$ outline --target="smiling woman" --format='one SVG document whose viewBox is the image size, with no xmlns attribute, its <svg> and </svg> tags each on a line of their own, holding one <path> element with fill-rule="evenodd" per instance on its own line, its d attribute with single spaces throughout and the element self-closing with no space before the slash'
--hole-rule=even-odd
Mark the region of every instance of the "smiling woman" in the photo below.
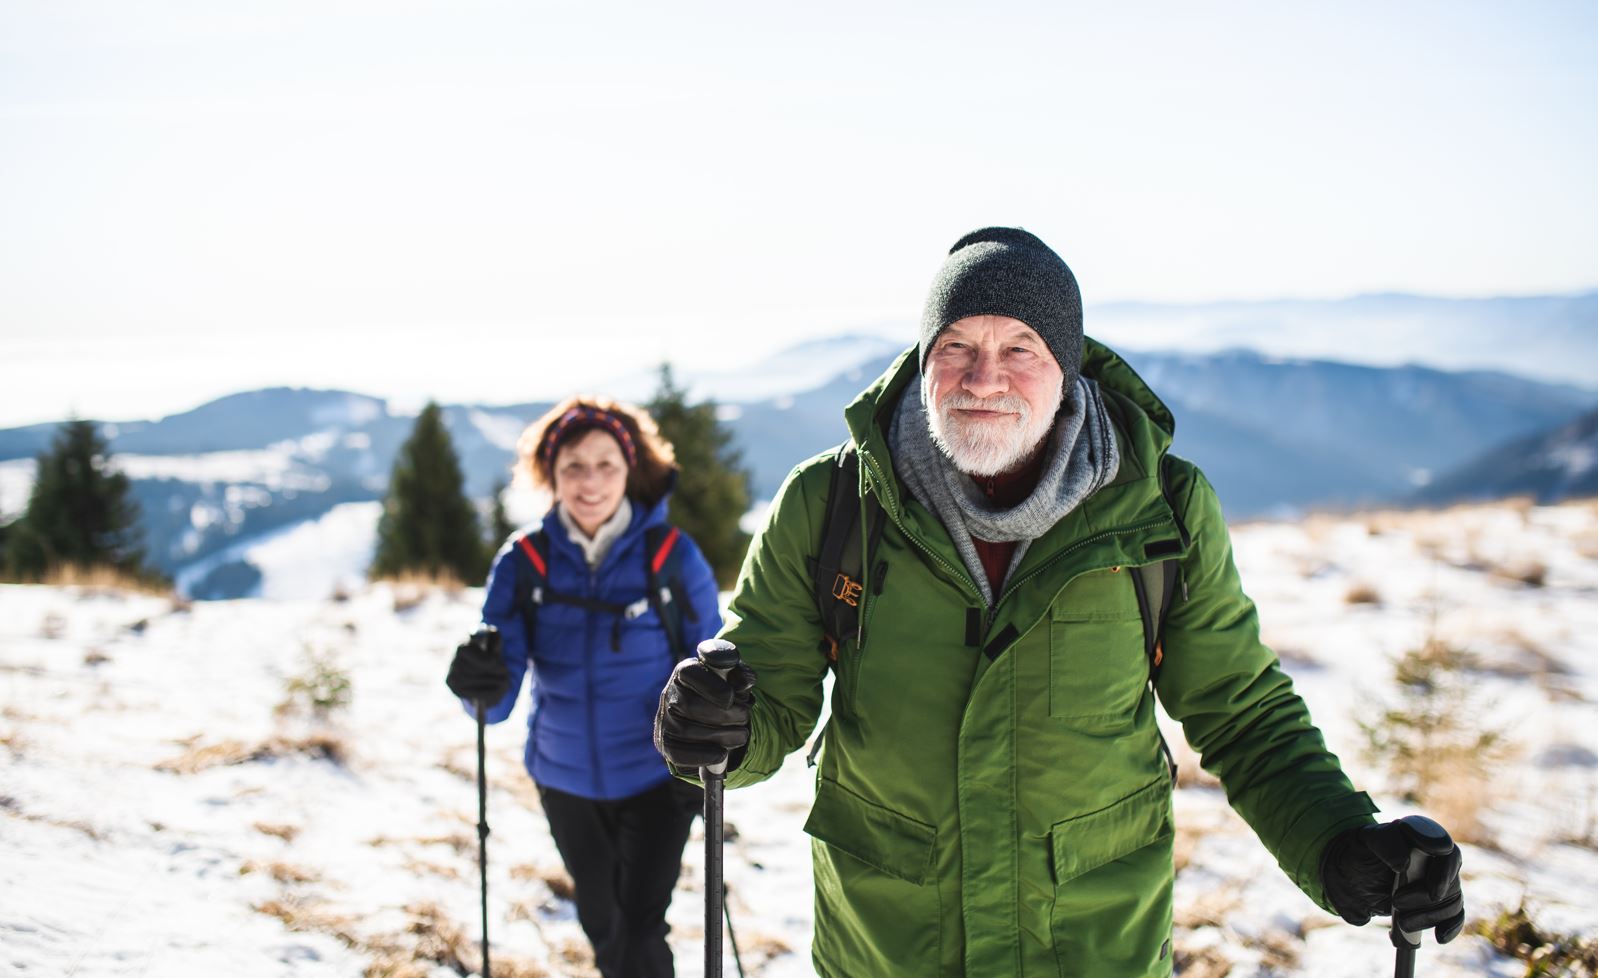
<svg viewBox="0 0 1598 978">
<path fill-rule="evenodd" d="M 673 971 L 665 918 L 692 819 L 703 803 L 699 788 L 673 779 L 651 741 L 655 703 L 674 665 L 720 628 L 714 574 L 693 539 L 666 524 L 667 500 L 676 481 L 674 452 L 645 411 L 605 398 L 573 396 L 527 427 L 518 441 L 517 476 L 553 493 L 554 504 L 540 526 L 513 534 L 493 562 L 482 618 L 500 631 L 500 654 L 478 658 L 464 645 L 451 668 L 450 685 L 472 711 L 480 700 L 488 723 L 505 720 L 516 703 L 524 674 L 532 674 L 532 701 L 526 759 L 557 847 L 574 884 L 579 918 L 603 978 L 669 978 Z"/>
</svg>

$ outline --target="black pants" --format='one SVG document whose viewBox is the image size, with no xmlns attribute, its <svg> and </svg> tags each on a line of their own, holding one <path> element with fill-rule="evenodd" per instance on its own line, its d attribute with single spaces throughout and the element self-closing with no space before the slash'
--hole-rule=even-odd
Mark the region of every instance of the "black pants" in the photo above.
<svg viewBox="0 0 1598 978">
<path fill-rule="evenodd" d="M 594 950 L 596 963 L 603 978 L 672 978 L 674 970 L 665 915 L 680 873 L 683 850 L 694 816 L 703 810 L 703 791 L 696 786 L 673 780 L 637 795 L 614 801 L 594 801 L 539 785 L 538 789 L 554 840 L 573 881 L 578 919 Z"/>
</svg>

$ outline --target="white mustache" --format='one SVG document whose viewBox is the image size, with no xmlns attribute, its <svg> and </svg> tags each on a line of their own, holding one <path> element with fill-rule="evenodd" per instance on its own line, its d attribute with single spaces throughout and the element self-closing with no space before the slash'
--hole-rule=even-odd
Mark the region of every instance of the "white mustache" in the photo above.
<svg viewBox="0 0 1598 978">
<path fill-rule="evenodd" d="M 1018 414 L 1023 424 L 1030 418 L 1030 409 L 1026 401 L 1017 395 L 1007 394 L 983 398 L 961 392 L 949 392 L 940 409 L 946 414 L 954 410 L 979 410 Z"/>
</svg>

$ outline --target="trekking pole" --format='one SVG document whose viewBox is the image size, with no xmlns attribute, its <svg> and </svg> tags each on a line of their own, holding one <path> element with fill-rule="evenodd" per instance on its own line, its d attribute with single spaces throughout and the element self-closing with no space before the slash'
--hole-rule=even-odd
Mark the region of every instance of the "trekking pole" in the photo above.
<svg viewBox="0 0 1598 978">
<path fill-rule="evenodd" d="M 745 974 L 743 969 L 738 945 L 730 914 L 730 909 L 723 900 L 723 913 L 726 924 L 728 940 L 732 951 L 739 978 L 745 978 Z M 726 888 L 723 882 L 723 896 L 725 897 Z"/>
<path fill-rule="evenodd" d="M 486 799 L 487 795 L 485 751 L 485 703 L 481 699 L 473 701 L 476 709 L 479 809 L 478 832 L 482 914 L 482 978 L 491 978 L 491 972 L 489 952 L 487 855 L 486 842 L 489 832 L 486 814 Z"/>
<path fill-rule="evenodd" d="M 723 973 L 722 946 L 722 919 L 725 914 L 723 883 L 723 798 L 726 760 L 700 768 L 700 773 L 704 788 L 704 816 L 706 878 L 705 929 L 705 978 L 721 978 Z M 737 649 L 732 643 L 719 639 L 708 639 L 697 647 L 697 656 L 700 662 L 723 679 L 740 663 Z"/>
<path fill-rule="evenodd" d="M 1395 902 L 1393 920 L 1390 930 L 1390 939 L 1396 950 L 1395 978 L 1414 978 L 1416 953 L 1421 941 L 1421 933 L 1402 930 L 1397 921 L 1396 898 L 1400 888 L 1424 878 L 1426 864 L 1432 857 L 1448 855 L 1455 847 L 1447 831 L 1434 821 L 1423 816 L 1412 815 L 1402 818 L 1397 823 L 1408 837 L 1414 847 L 1404 868 L 1395 875 L 1393 894 Z"/>
</svg>

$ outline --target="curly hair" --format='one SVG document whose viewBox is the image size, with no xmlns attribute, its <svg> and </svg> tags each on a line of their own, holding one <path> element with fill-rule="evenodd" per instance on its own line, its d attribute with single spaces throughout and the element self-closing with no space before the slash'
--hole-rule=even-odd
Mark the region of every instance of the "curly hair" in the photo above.
<svg viewBox="0 0 1598 978">
<path fill-rule="evenodd" d="M 582 417 L 585 412 L 598 412 L 618 422 L 632 443 L 632 452 L 623 443 L 624 453 L 631 456 L 626 490 L 629 497 L 647 506 L 656 504 L 672 485 L 677 468 L 673 446 L 660 433 L 654 420 L 641 408 L 598 395 L 574 395 L 559 402 L 524 430 L 517 440 L 517 460 L 512 469 L 517 480 L 529 482 L 534 488 L 554 491 L 553 462 L 559 448 L 590 430 L 611 430 L 605 421 Z M 567 418 L 574 412 L 580 412 L 575 418 Z"/>
</svg>

